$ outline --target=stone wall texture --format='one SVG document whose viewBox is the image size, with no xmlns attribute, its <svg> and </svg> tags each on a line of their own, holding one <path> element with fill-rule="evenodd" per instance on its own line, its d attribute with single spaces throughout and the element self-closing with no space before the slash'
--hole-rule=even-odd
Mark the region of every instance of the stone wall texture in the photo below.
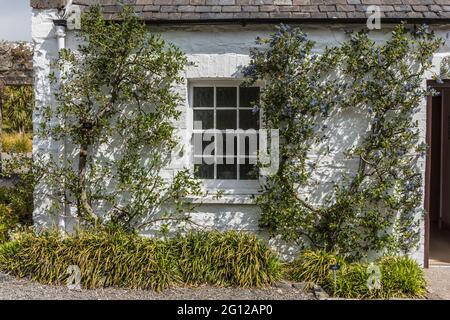
<svg viewBox="0 0 450 320">
<path fill-rule="evenodd" d="M 7 42 L 0 42 L 0 82 L 6 85 L 29 85 L 33 84 L 32 52 L 31 45 L 27 43 Z"/>
<path fill-rule="evenodd" d="M 143 20 L 169 21 L 192 20 L 234 20 L 239 19 L 250 20 L 273 19 L 307 19 L 360 20 L 368 17 L 367 8 L 372 5 L 379 6 L 382 18 L 389 19 L 416 19 L 439 20 L 450 19 L 450 0 L 124 0 L 124 4 L 132 5 Z M 85 8 L 90 5 L 96 4 L 101 5 L 106 16 L 111 19 L 115 19 L 122 6 L 117 4 L 117 0 L 73 0 L 72 4 Z M 64 7 L 68 0 L 30 0 L 31 6 L 37 9 L 59 9 Z"/>
</svg>

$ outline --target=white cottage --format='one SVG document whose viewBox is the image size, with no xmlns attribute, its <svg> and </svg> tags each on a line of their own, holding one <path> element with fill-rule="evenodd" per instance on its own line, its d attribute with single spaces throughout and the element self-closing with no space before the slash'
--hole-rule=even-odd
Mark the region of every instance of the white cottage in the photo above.
<svg viewBox="0 0 450 320">
<path fill-rule="evenodd" d="M 161 34 L 163 38 L 179 47 L 195 65 L 186 68 L 184 84 L 176 89 L 184 98 L 184 103 L 179 107 L 183 114 L 177 126 L 186 132 L 184 144 L 190 148 L 194 120 L 199 116 L 205 123 L 214 119 L 218 127 L 225 129 L 235 127 L 235 120 L 247 123 L 249 129 L 256 126 L 247 102 L 252 97 L 257 95 L 257 89 L 239 90 L 239 84 L 243 77 L 239 70 L 249 62 L 249 51 L 254 45 L 255 37 L 268 35 L 279 22 L 301 26 L 311 39 L 317 42 L 318 51 L 329 45 L 337 44 L 346 38 L 347 31 L 366 27 L 367 18 L 380 9 L 382 29 L 373 31 L 371 36 L 380 41 L 386 40 L 393 26 L 405 20 L 410 24 L 427 23 L 446 41 L 444 47 L 433 57 L 434 72 L 438 72 L 442 59 L 450 54 L 450 0 L 125 0 L 125 4 L 133 5 L 150 30 Z M 422 129 L 423 137 L 431 146 L 426 158 L 420 163 L 425 183 L 424 206 L 427 213 L 422 225 L 420 248 L 414 255 L 416 260 L 427 267 L 430 259 L 450 263 L 450 244 L 446 244 L 444 227 L 450 227 L 450 152 L 449 134 L 450 82 L 439 84 L 431 82 L 442 94 L 437 97 L 424 101 L 420 112 L 416 115 Z M 52 102 L 52 90 L 49 83 L 50 62 L 57 57 L 59 49 L 66 47 L 75 49 L 77 45 L 74 35 L 75 24 L 65 22 L 68 16 L 75 17 L 90 4 L 100 4 L 108 19 L 113 19 L 120 9 L 115 0 L 30 0 L 33 8 L 32 25 L 32 35 L 35 46 L 34 61 L 35 87 L 37 108 L 33 120 L 36 127 L 41 120 L 40 107 Z M 251 195 L 257 193 L 259 182 L 250 176 L 248 166 L 216 165 L 201 167 L 200 174 L 207 188 L 225 190 L 223 198 L 205 198 L 193 220 L 220 229 L 236 229 L 260 232 L 258 225 L 259 209 L 254 205 Z M 339 131 L 357 135 L 358 130 L 363 130 L 358 121 L 358 115 L 349 113 L 333 124 Z M 37 197 L 34 218 L 36 223 L 42 225 L 49 223 L 47 200 Z M 43 141 L 35 138 L 33 144 L 33 154 L 58 153 L 60 149 L 51 141 Z M 324 177 L 331 177 L 336 164 L 323 164 Z M 56 220 L 61 227 L 67 226 L 69 218 L 62 213 Z M 193 166 L 191 152 L 180 163 L 180 168 L 185 162 Z M 347 143 L 336 138 L 331 142 L 337 145 Z M 423 83 L 431 79 L 431 71 Z M 167 170 L 178 169 L 176 164 Z M 294 248 L 286 247 L 289 252 Z"/>
</svg>

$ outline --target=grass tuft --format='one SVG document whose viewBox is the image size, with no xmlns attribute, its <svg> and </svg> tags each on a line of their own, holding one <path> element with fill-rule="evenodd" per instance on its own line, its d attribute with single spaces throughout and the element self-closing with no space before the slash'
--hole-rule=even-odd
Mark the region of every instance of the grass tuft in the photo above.
<svg viewBox="0 0 450 320">
<path fill-rule="evenodd" d="M 32 151 L 32 144 L 31 135 L 29 134 L 12 133 L 6 134 L 4 133 L 2 136 L 2 152 L 11 153 L 27 153 Z"/>
<path fill-rule="evenodd" d="M 371 299 L 386 299 L 394 297 L 403 298 L 421 298 L 425 296 L 426 292 L 426 283 L 422 268 L 413 260 L 406 256 L 391 256 L 383 257 L 373 264 L 378 267 L 380 272 L 379 282 L 379 287 L 373 285 L 373 277 L 376 276 L 373 272 L 373 267 L 369 269 L 369 264 L 360 262 L 347 263 L 344 259 L 334 254 L 321 250 L 315 251 L 304 251 L 299 256 L 288 268 L 288 275 L 291 280 L 317 284 L 323 287 L 328 293 L 337 297 L 346 298 Z M 337 262 L 341 267 L 336 273 L 336 283 L 334 280 L 331 266 Z"/>
<path fill-rule="evenodd" d="M 93 231 L 82 231 L 75 235 L 63 237 L 58 231 L 48 231 L 38 236 L 31 232 L 22 234 L 15 240 L 0 246 L 0 269 L 20 277 L 25 277 L 46 284 L 65 284 L 69 276 L 67 270 L 70 265 L 77 265 L 81 272 L 81 284 L 83 288 L 116 287 L 139 289 L 152 289 L 159 291 L 170 286 L 182 284 L 193 285 L 207 283 L 222 286 L 258 287 L 268 285 L 281 278 L 281 264 L 274 253 L 261 241 L 254 236 L 238 232 L 194 232 L 166 240 L 145 238 L 137 235 L 121 232 Z"/>
</svg>

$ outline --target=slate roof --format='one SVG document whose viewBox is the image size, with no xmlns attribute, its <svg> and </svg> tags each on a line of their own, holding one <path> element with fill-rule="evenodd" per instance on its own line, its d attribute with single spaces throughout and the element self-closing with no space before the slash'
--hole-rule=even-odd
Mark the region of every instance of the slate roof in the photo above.
<svg viewBox="0 0 450 320">
<path fill-rule="evenodd" d="M 411 20 L 450 21 L 450 0 L 123 0 L 125 4 L 133 5 L 143 19 L 149 21 L 203 21 L 220 20 L 226 21 L 241 20 L 251 21 L 270 20 L 344 20 L 348 22 L 361 21 L 367 18 L 367 6 L 375 5 L 379 6 L 382 14 L 382 18 L 386 20 Z M 115 18 L 120 8 L 116 0 L 74 0 L 71 2 L 84 8 L 91 4 L 100 4 L 106 16 L 111 19 Z M 30 0 L 31 6 L 35 8 L 63 8 L 67 0 Z"/>
</svg>

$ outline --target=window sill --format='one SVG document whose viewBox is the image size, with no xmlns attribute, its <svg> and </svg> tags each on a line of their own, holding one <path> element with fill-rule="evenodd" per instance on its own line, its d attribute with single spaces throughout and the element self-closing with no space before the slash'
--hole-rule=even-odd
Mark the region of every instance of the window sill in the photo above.
<svg viewBox="0 0 450 320">
<path fill-rule="evenodd" d="M 190 197 L 189 200 L 196 204 L 225 204 L 248 205 L 255 205 L 255 201 L 254 197 L 259 193 L 255 191 L 251 193 L 234 193 L 232 194 L 228 193 L 223 194 L 219 199 L 216 195 L 209 195 L 202 197 Z"/>
</svg>

